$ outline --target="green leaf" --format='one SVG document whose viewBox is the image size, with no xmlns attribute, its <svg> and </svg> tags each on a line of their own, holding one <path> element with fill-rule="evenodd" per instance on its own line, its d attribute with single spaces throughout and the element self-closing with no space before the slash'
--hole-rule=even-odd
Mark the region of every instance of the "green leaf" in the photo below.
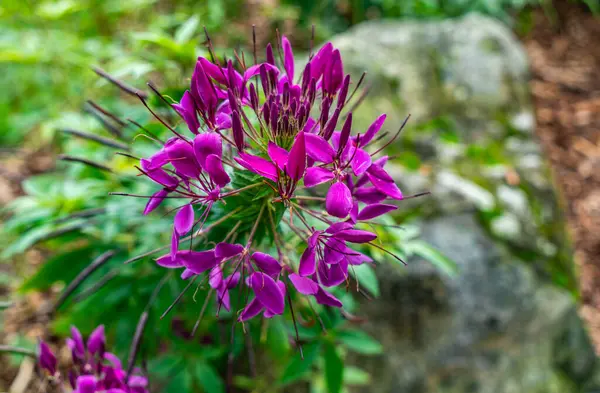
<svg viewBox="0 0 600 393">
<path fill-rule="evenodd" d="M 290 348 L 290 343 L 288 334 L 284 324 L 281 318 L 273 318 L 268 321 L 267 339 L 266 342 L 270 353 L 276 358 L 282 358 L 286 356 L 289 352 Z"/>
<path fill-rule="evenodd" d="M 380 354 L 384 351 L 382 345 L 377 341 L 362 331 L 356 330 L 346 330 L 340 332 L 337 337 L 340 343 L 349 349 L 355 352 L 367 355 L 373 355 Z"/>
<path fill-rule="evenodd" d="M 458 270 L 456 263 L 441 253 L 436 249 L 424 242 L 420 241 L 414 241 L 409 243 L 405 246 L 408 253 L 414 254 L 418 255 L 431 263 L 443 272 L 451 277 L 457 274 Z"/>
<path fill-rule="evenodd" d="M 325 348 L 324 356 L 325 374 L 325 378 L 327 389 L 329 393 L 340 393 L 343 385 L 344 365 L 342 360 L 336 349 L 335 344 L 328 343 Z"/>
<path fill-rule="evenodd" d="M 180 26 L 175 33 L 175 41 L 180 44 L 182 44 L 190 40 L 193 36 L 199 24 L 199 19 L 197 15 L 193 15 L 195 16 L 190 17 L 187 21 Z"/>
<path fill-rule="evenodd" d="M 370 293 L 376 297 L 380 295 L 380 291 L 379 284 L 378 280 L 372 266 L 365 264 L 353 266 L 349 270 L 352 276 L 354 276 L 359 282 L 360 286 L 366 288 Z"/>
<path fill-rule="evenodd" d="M 24 282 L 20 289 L 23 293 L 34 289 L 41 290 L 46 290 L 54 283 L 59 281 L 68 282 L 74 278 L 85 267 L 92 261 L 95 254 L 95 248 L 91 245 L 58 254 L 46 261 L 34 275 Z"/>
<path fill-rule="evenodd" d="M 225 387 L 220 375 L 216 371 L 212 366 L 206 363 L 198 363 L 195 367 L 195 376 L 198 382 L 203 389 L 205 393 L 218 393 L 225 392 Z"/>
<path fill-rule="evenodd" d="M 302 347 L 303 349 L 304 359 L 302 359 L 299 352 L 296 352 L 291 360 L 286 367 L 280 379 L 282 385 L 291 383 L 300 379 L 310 370 L 318 355 L 320 347 L 319 343 L 313 343 Z"/>
<path fill-rule="evenodd" d="M 362 386 L 369 385 L 371 381 L 371 377 L 370 374 L 363 370 L 353 366 L 347 366 L 344 370 L 344 378 L 343 376 L 344 384 L 347 385 Z"/>
</svg>

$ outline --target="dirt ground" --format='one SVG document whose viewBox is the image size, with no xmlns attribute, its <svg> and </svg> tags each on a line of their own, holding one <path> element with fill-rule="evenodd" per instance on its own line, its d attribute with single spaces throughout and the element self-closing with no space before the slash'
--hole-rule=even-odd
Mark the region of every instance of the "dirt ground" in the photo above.
<svg viewBox="0 0 600 393">
<path fill-rule="evenodd" d="M 595 17 L 583 6 L 570 1 L 560 1 L 555 4 L 557 20 L 552 21 L 540 10 L 534 12 L 533 30 L 523 38 L 531 63 L 532 78 L 530 85 L 536 107 L 537 133 L 551 163 L 567 213 L 579 274 L 582 299 L 581 315 L 586 319 L 596 347 L 600 354 L 600 17 Z"/>
</svg>

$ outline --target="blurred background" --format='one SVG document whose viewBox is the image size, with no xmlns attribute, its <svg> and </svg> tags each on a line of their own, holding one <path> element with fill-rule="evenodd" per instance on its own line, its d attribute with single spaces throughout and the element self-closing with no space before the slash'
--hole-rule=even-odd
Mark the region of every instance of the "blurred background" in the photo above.
<svg viewBox="0 0 600 393">
<path fill-rule="evenodd" d="M 127 127 L 101 112 L 95 104 L 146 125 L 146 109 L 93 72 L 94 65 L 143 91 L 149 80 L 177 100 L 188 83 L 196 58 L 207 54 L 204 26 L 210 34 L 217 53 L 231 57 L 234 49 L 251 54 L 253 24 L 259 48 L 276 40 L 276 29 L 290 37 L 297 58 L 305 57 L 311 45 L 311 26 L 315 27 L 314 47 L 330 40 L 341 50 L 345 68 L 356 81 L 365 70 L 368 93 L 355 112 L 356 129 L 364 129 L 379 113 L 388 113 L 387 128 L 392 133 L 409 113 L 411 122 L 389 153 L 395 157 L 393 174 L 406 195 L 431 190 L 429 197 L 405 201 L 394 220 L 410 229 L 390 233 L 390 241 L 410 258 L 408 267 L 381 264 L 367 286 L 374 300 L 356 299 L 350 309 L 365 320 L 353 331 L 332 317 L 332 332 L 323 343 L 314 338 L 314 357 L 300 363 L 287 338 L 291 326 L 271 327 L 261 340 L 266 347 L 265 370 L 252 380 L 242 366 L 234 386 L 240 391 L 509 393 L 600 392 L 600 285 L 600 13 L 600 0 L 222 0 L 200 1 L 146 0 L 93 0 L 23 1 L 3 0 L 0 4 L 0 196 L 2 223 L 0 229 L 0 342 L 34 349 L 38 336 L 59 343 L 74 323 L 87 335 L 99 322 L 111 327 L 108 338 L 119 355 L 126 354 L 143 302 L 134 298 L 150 294 L 160 276 L 149 267 L 122 266 L 122 261 L 165 243 L 169 218 L 140 222 L 140 202 L 106 197 L 107 192 L 125 189 L 128 183 L 109 173 L 130 173 L 131 163 L 97 143 L 73 136 L 72 129 L 111 138 Z M 215 338 L 224 327 L 215 320 L 203 322 L 201 340 L 191 344 L 183 336 L 198 311 L 194 309 L 163 322 L 154 320 L 156 342 L 147 345 L 146 358 L 153 392 L 224 391 L 223 348 Z M 40 392 L 31 358 L 0 356 L 0 392 Z M 50 320 L 48 311 L 66 285 L 96 256 L 118 248 L 117 257 L 101 269 Z M 60 154 L 87 158 L 106 167 L 72 166 L 59 159 Z M 335 344 L 335 355 L 317 350 Z"/>
</svg>

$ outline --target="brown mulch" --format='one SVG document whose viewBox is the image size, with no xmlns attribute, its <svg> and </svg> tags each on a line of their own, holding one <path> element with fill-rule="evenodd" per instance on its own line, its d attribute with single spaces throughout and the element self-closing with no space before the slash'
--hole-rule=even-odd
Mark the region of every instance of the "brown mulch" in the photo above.
<svg viewBox="0 0 600 393">
<path fill-rule="evenodd" d="M 551 22 L 541 10 L 534 12 L 533 30 L 523 39 L 531 62 L 532 78 L 530 85 L 536 107 L 537 133 L 551 162 L 565 205 L 578 266 L 582 299 L 581 313 L 587 322 L 597 350 L 600 354 L 600 16 L 594 17 L 583 5 L 570 1 L 555 1 L 556 20 Z"/>
</svg>

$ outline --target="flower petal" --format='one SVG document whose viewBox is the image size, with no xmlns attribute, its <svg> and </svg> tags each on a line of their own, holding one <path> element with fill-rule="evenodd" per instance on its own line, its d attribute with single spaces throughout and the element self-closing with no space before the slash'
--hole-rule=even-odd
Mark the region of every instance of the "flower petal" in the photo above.
<svg viewBox="0 0 600 393">
<path fill-rule="evenodd" d="M 260 252 L 255 252 L 252 256 L 252 258 L 255 262 L 259 269 L 266 274 L 272 277 L 276 276 L 280 273 L 282 268 L 277 260 L 271 256 L 267 254 Z"/>
<path fill-rule="evenodd" d="M 52 352 L 47 344 L 43 341 L 40 342 L 39 356 L 39 360 L 41 368 L 46 369 L 53 376 L 56 372 L 57 360 L 55 356 Z"/>
<path fill-rule="evenodd" d="M 403 200 L 403 195 L 401 191 L 393 181 L 387 181 L 369 172 L 369 171 L 376 166 L 372 165 L 367 172 L 367 176 L 375 188 L 380 192 L 394 199 L 399 200 Z"/>
<path fill-rule="evenodd" d="M 171 238 L 170 258 L 174 259 L 176 258 L 176 254 L 178 250 L 179 246 L 179 237 L 176 230 L 173 230 Z"/>
<path fill-rule="evenodd" d="M 77 388 L 77 393 L 95 393 L 97 385 L 96 377 L 92 375 L 82 375 L 77 378 L 76 386 Z"/>
<path fill-rule="evenodd" d="M 319 304 L 328 306 L 341 308 L 343 305 L 340 300 L 330 293 L 319 287 L 319 289 L 315 297 L 316 300 Z"/>
<path fill-rule="evenodd" d="M 87 350 L 92 354 L 99 352 L 104 352 L 105 344 L 105 336 L 104 325 L 100 325 L 94 330 L 88 339 L 87 344 Z"/>
<path fill-rule="evenodd" d="M 183 267 L 183 264 L 181 260 L 177 258 L 176 254 L 174 259 L 173 257 L 172 259 L 171 254 L 166 254 L 156 259 L 156 263 L 160 266 L 167 268 L 178 268 Z"/>
<path fill-rule="evenodd" d="M 310 133 L 306 133 L 305 136 L 306 150 L 308 156 L 316 161 L 324 163 L 330 163 L 334 161 L 335 157 L 335 151 L 327 141 L 322 137 L 318 135 Z"/>
<path fill-rule="evenodd" d="M 386 195 L 379 191 L 374 187 L 360 187 L 354 190 L 354 197 L 359 201 L 367 204 L 371 204 L 380 202 L 386 199 Z"/>
<path fill-rule="evenodd" d="M 222 242 L 216 245 L 215 252 L 216 258 L 223 259 L 228 258 L 239 254 L 243 252 L 244 246 L 237 244 L 233 244 Z"/>
<path fill-rule="evenodd" d="M 75 326 L 71 326 L 70 331 L 71 329 L 71 335 L 73 344 L 74 344 L 72 348 L 71 348 L 74 355 L 79 358 L 83 358 L 85 355 L 85 347 L 84 343 L 83 338 L 80 332 Z"/>
<path fill-rule="evenodd" d="M 275 314 L 282 314 L 284 310 L 284 298 L 279 287 L 271 277 L 261 272 L 254 272 L 250 278 L 251 286 L 257 298 L 264 307 Z"/>
<path fill-rule="evenodd" d="M 352 229 L 346 229 L 335 234 L 336 238 L 351 242 L 352 243 L 366 243 L 375 240 L 377 237 L 377 235 L 371 232 L 362 230 Z"/>
<path fill-rule="evenodd" d="M 284 67 L 286 71 L 289 80 L 292 81 L 294 78 L 294 58 L 291 46 L 289 41 L 283 34 L 282 39 L 282 44 L 284 59 Z"/>
<path fill-rule="evenodd" d="M 293 273 L 288 276 L 290 280 L 298 292 L 305 295 L 313 295 L 317 293 L 319 288 L 318 284 L 313 281 L 313 280 L 309 278 L 303 277 L 294 273 Z"/>
<path fill-rule="evenodd" d="M 176 231 L 179 236 L 183 236 L 190 231 L 194 223 L 194 210 L 192 204 L 187 204 L 180 209 L 175 216 L 174 221 L 174 226 Z"/>
<path fill-rule="evenodd" d="M 195 273 L 189 269 L 186 268 L 182 273 L 180 277 L 182 280 L 186 280 L 195 275 L 197 274 Z"/>
<path fill-rule="evenodd" d="M 360 139 L 360 146 L 363 147 L 368 144 L 379 131 L 384 123 L 386 119 L 386 114 L 382 114 L 371 124 L 365 133 Z"/>
<path fill-rule="evenodd" d="M 194 178 L 198 177 L 201 169 L 196 159 L 192 145 L 184 140 L 177 140 L 169 146 L 167 150 L 169 159 L 169 161 L 177 171 L 179 173 L 185 176 Z"/>
<path fill-rule="evenodd" d="M 239 153 L 239 157 L 234 157 L 235 161 L 239 163 L 243 167 L 248 170 L 258 174 L 266 178 L 275 182 L 277 181 L 277 170 L 276 166 L 272 163 L 263 158 L 244 153 Z"/>
<path fill-rule="evenodd" d="M 148 214 L 157 208 L 163 201 L 168 194 L 168 190 L 164 189 L 161 189 L 152 195 L 152 196 L 148 201 L 144 210 L 143 215 L 147 215 Z"/>
<path fill-rule="evenodd" d="M 229 176 L 223 167 L 221 158 L 215 154 L 211 154 L 206 158 L 205 165 L 205 169 L 208 173 L 210 177 L 218 186 L 223 187 L 228 184 L 231 180 Z"/>
<path fill-rule="evenodd" d="M 388 204 L 371 204 L 362 209 L 357 216 L 358 220 L 369 220 L 377 217 L 397 209 L 397 206 L 392 205 Z"/>
<path fill-rule="evenodd" d="M 351 210 L 353 204 L 351 192 L 343 182 L 337 182 L 332 185 L 327 194 L 326 199 L 326 210 L 331 215 L 340 218 L 345 218 Z"/>
<path fill-rule="evenodd" d="M 288 161 L 289 153 L 284 149 L 278 146 L 274 142 L 269 142 L 268 147 L 268 154 L 272 162 L 274 162 L 280 170 L 283 170 L 286 165 Z"/>
<path fill-rule="evenodd" d="M 356 176 L 359 176 L 363 174 L 368 170 L 372 163 L 371 156 L 365 151 L 359 148 L 356 152 L 352 151 L 353 157 L 351 162 L 351 166 L 353 171 Z"/>
<path fill-rule="evenodd" d="M 220 260 L 216 256 L 214 250 L 200 251 L 201 252 L 195 251 L 184 250 L 177 253 L 177 258 L 180 258 L 184 266 L 191 271 L 196 274 L 200 274 L 207 270 L 211 269 L 217 265 Z"/>
<path fill-rule="evenodd" d="M 247 320 L 252 318 L 257 315 L 263 310 L 263 306 L 258 299 L 259 298 L 254 298 L 253 300 L 249 302 L 240 315 L 239 319 L 237 319 L 241 322 L 243 322 Z"/>
<path fill-rule="evenodd" d="M 209 276 L 209 284 L 211 288 L 216 289 L 217 289 L 222 285 L 223 281 L 223 274 L 221 268 L 217 265 L 210 271 Z"/>
<path fill-rule="evenodd" d="M 300 259 L 299 266 L 299 274 L 302 276 L 308 276 L 313 275 L 316 269 L 316 265 L 315 250 L 311 247 L 307 247 L 303 253 Z"/>
<path fill-rule="evenodd" d="M 222 142 L 221 137 L 218 133 L 214 132 L 205 133 L 199 134 L 194 138 L 193 144 L 193 148 L 195 156 L 197 160 L 204 169 L 205 167 L 205 163 L 206 159 L 209 155 L 214 154 L 221 158 L 222 154 Z"/>
<path fill-rule="evenodd" d="M 300 131 L 297 135 L 295 139 L 294 143 L 290 151 L 289 156 L 286 167 L 287 174 L 294 180 L 297 181 L 301 179 L 304 175 L 306 167 L 306 155 L 305 136 L 304 132 Z"/>
<path fill-rule="evenodd" d="M 331 42 L 327 42 L 315 55 L 311 61 L 311 77 L 317 80 L 322 76 L 327 64 L 328 64 L 333 50 L 333 46 Z"/>
<path fill-rule="evenodd" d="M 331 180 L 334 178 L 334 174 L 328 169 L 319 167 L 312 167 L 307 169 L 306 174 L 304 177 L 304 186 L 310 188 L 323 183 Z"/>
</svg>

